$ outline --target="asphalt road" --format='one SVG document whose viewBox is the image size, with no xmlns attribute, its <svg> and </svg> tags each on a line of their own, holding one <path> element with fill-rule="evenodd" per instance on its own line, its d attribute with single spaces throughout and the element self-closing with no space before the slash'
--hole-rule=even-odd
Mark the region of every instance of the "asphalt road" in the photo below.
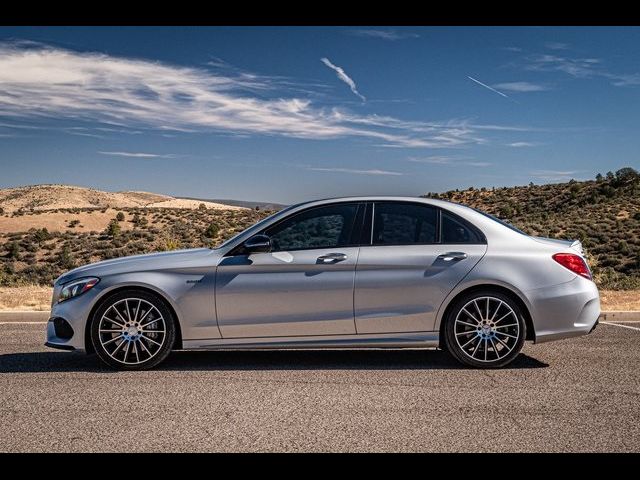
<svg viewBox="0 0 640 480">
<path fill-rule="evenodd" d="M 114 372 L 103 368 L 96 357 L 44 348 L 44 324 L 0 324 L 0 451 L 481 451 L 640 451 L 640 323 L 627 323 L 631 328 L 601 324 L 594 333 L 586 337 L 540 345 L 527 345 L 519 358 L 507 369 L 486 371 L 461 368 L 446 353 L 426 350 L 382 351 L 175 352 L 158 370 L 143 372 Z"/>
</svg>

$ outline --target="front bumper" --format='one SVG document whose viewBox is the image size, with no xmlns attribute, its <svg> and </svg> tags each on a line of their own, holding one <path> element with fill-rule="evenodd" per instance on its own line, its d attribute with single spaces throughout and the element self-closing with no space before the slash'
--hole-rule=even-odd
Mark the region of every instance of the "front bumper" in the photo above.
<svg viewBox="0 0 640 480">
<path fill-rule="evenodd" d="M 535 343 L 539 343 L 585 335 L 591 333 L 597 324 L 600 313 L 600 303 L 598 290 L 593 282 L 577 276 L 574 280 L 555 286 L 532 290 L 525 292 L 531 307 L 531 314 L 535 331 Z"/>
<path fill-rule="evenodd" d="M 97 299 L 100 295 L 100 289 L 96 287 L 79 296 L 61 303 L 57 303 L 52 306 L 51 317 L 47 324 L 46 339 L 45 346 L 66 350 L 75 350 L 86 351 L 85 338 L 85 332 L 88 317 Z M 64 324 L 68 325 L 71 332 L 68 329 L 59 327 Z M 56 329 L 56 321 L 58 324 Z"/>
</svg>

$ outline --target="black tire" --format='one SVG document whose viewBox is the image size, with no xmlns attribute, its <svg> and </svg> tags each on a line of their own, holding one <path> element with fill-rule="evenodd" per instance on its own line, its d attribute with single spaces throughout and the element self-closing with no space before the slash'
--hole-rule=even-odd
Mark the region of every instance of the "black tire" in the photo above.
<svg viewBox="0 0 640 480">
<path fill-rule="evenodd" d="M 526 324 L 521 310 L 517 303 L 510 297 L 502 293 L 490 290 L 484 290 L 470 293 L 456 300 L 449 310 L 445 322 L 444 329 L 445 345 L 447 349 L 457 360 L 465 365 L 477 368 L 497 368 L 506 366 L 515 359 L 522 349 L 526 336 Z"/>
<path fill-rule="evenodd" d="M 144 370 L 153 368 L 167 358 L 174 344 L 176 336 L 176 321 L 170 310 L 159 296 L 149 292 L 131 289 L 118 292 L 105 299 L 91 318 L 90 335 L 95 352 L 102 361 L 111 367 L 120 370 Z"/>
</svg>

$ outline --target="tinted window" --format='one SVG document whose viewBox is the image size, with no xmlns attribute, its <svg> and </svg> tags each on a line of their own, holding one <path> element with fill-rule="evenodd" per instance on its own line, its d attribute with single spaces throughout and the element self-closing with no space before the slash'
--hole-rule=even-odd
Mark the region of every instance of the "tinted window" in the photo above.
<svg viewBox="0 0 640 480">
<path fill-rule="evenodd" d="M 324 207 L 313 208 L 298 214 L 266 230 L 265 233 L 271 237 L 273 251 L 281 251 L 320 248 L 332 248 L 351 244 L 357 208 L 357 204 L 344 204 Z"/>
<path fill-rule="evenodd" d="M 431 244 L 436 242 L 437 224 L 437 210 L 429 206 L 397 202 L 399 203 L 376 203 L 374 211 L 373 244 L 379 245 Z"/>
<path fill-rule="evenodd" d="M 463 220 L 444 211 L 442 211 L 442 243 L 447 244 L 473 244 L 484 243 L 477 232 Z"/>
</svg>

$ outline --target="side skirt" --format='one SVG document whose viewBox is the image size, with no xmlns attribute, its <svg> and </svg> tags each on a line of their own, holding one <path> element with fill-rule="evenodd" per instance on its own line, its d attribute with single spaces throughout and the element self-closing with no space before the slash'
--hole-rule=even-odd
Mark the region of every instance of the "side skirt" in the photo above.
<svg viewBox="0 0 640 480">
<path fill-rule="evenodd" d="M 433 348 L 439 346 L 439 332 L 411 332 L 407 333 L 333 335 L 321 336 L 281 337 L 204 339 L 192 340 L 183 340 L 183 350 L 242 349 L 319 349 L 323 348 L 336 349 L 343 348 L 347 349 L 362 348 Z"/>
</svg>

